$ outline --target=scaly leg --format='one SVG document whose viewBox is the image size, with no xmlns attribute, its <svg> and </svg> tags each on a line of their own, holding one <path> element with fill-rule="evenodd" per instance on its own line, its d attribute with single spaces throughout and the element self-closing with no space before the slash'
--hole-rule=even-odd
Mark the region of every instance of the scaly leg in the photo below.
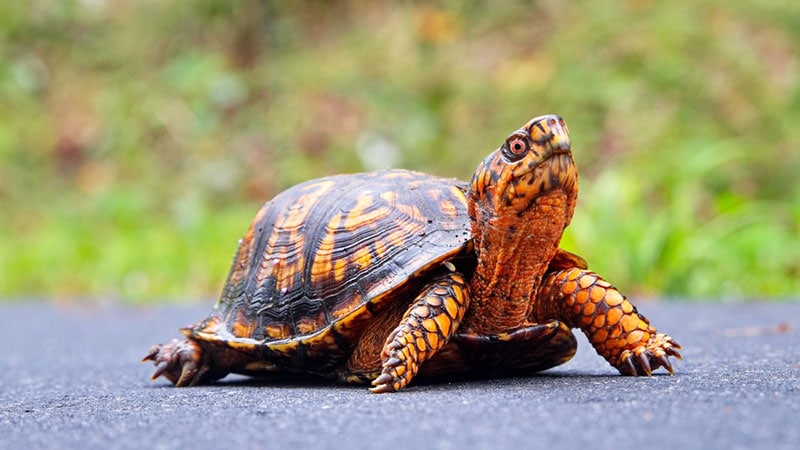
<svg viewBox="0 0 800 450">
<path fill-rule="evenodd" d="M 396 391 L 408 384 L 425 361 L 430 359 L 436 352 L 446 345 L 451 336 L 455 333 L 467 309 L 469 301 L 468 285 L 459 273 L 453 272 L 440 277 L 429 285 L 406 312 L 397 328 L 388 336 L 381 355 L 383 361 L 381 374 L 373 380 L 371 391 L 377 393 Z"/>
<path fill-rule="evenodd" d="M 658 333 L 625 297 L 615 288 L 593 272 L 578 268 L 552 271 L 546 274 L 541 292 L 537 299 L 530 317 L 532 321 L 560 320 L 573 328 L 580 328 L 586 335 L 598 353 L 625 375 L 650 375 L 655 368 L 663 367 L 672 375 L 673 369 L 668 357 L 673 356 L 681 360 L 680 347 L 670 336 Z"/>
</svg>

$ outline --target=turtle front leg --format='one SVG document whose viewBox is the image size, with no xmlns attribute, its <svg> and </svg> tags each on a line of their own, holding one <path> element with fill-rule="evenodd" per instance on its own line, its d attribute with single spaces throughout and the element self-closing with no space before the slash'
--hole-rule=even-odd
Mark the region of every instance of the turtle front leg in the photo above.
<svg viewBox="0 0 800 450">
<path fill-rule="evenodd" d="M 669 336 L 658 332 L 617 289 L 593 272 L 578 268 L 549 272 L 543 281 L 541 293 L 536 300 L 531 318 L 534 322 L 555 319 L 561 320 L 573 328 L 580 328 L 586 335 L 598 353 L 625 375 L 649 375 L 659 367 L 663 367 L 672 375 L 673 369 L 668 356 L 682 359 L 678 350 L 682 347 Z"/>
<path fill-rule="evenodd" d="M 400 323 L 388 337 L 382 351 L 382 370 L 380 375 L 372 381 L 371 392 L 378 393 L 396 391 L 406 386 L 417 373 L 424 362 L 428 360 L 439 350 L 446 345 L 457 329 L 467 309 L 469 301 L 469 289 L 461 274 L 453 272 L 436 279 L 427 287 L 406 312 Z"/>
</svg>

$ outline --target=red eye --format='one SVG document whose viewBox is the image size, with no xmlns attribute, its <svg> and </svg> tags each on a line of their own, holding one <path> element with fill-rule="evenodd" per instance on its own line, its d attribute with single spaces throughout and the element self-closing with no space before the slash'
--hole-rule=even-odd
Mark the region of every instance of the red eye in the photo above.
<svg viewBox="0 0 800 450">
<path fill-rule="evenodd" d="M 506 145 L 507 155 L 512 159 L 518 159 L 523 156 L 527 153 L 529 149 L 529 145 L 527 140 L 522 136 L 513 136 L 507 140 Z"/>
<path fill-rule="evenodd" d="M 514 153 L 516 154 L 520 154 L 524 152 L 525 148 L 525 142 L 520 139 L 516 139 L 510 143 L 510 150 Z"/>
</svg>

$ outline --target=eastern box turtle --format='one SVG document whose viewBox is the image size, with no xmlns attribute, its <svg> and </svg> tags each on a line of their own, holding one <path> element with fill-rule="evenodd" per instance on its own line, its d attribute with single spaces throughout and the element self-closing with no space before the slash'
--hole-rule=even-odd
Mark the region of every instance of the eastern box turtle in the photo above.
<svg viewBox="0 0 800 450">
<path fill-rule="evenodd" d="M 647 375 L 660 366 L 673 373 L 668 356 L 680 357 L 675 340 L 658 332 L 617 289 L 589 270 L 583 258 L 558 248 L 563 231 L 572 218 L 578 191 L 578 179 L 566 123 L 557 115 L 536 117 L 512 134 L 476 168 L 470 184 L 406 170 L 389 170 L 327 177 L 302 183 L 277 195 L 260 209 L 239 245 L 219 301 L 205 321 L 181 330 L 187 340 L 153 346 L 144 360 L 152 360 L 157 366 L 153 379 L 163 376 L 179 387 L 211 382 L 231 373 L 254 375 L 277 371 L 317 374 L 343 382 L 371 383 L 373 392 L 399 391 L 415 377 L 496 376 L 533 373 L 567 362 L 577 350 L 571 328 L 581 328 L 598 353 L 625 375 Z"/>
</svg>

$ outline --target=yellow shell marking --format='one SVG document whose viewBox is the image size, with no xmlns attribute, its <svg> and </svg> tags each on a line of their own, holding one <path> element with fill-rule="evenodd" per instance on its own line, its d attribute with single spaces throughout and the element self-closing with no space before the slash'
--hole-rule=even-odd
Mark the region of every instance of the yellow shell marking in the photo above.
<svg viewBox="0 0 800 450">
<path fill-rule="evenodd" d="M 337 307 L 331 311 L 331 313 L 334 319 L 337 319 L 353 312 L 358 308 L 362 301 L 361 293 L 355 291 L 349 301 L 345 302 L 340 302 L 341 304 L 337 305 Z"/>
<path fill-rule="evenodd" d="M 457 218 L 459 210 L 456 205 L 452 202 L 448 200 L 440 200 L 439 204 L 442 213 L 451 218 Z"/>
<path fill-rule="evenodd" d="M 318 246 L 317 251 L 311 271 L 311 275 L 310 283 L 316 284 L 323 280 L 328 279 L 334 270 L 332 257 L 336 242 L 336 235 L 335 230 L 339 229 L 344 219 L 339 215 L 334 215 L 326 226 L 326 232 L 322 240 Z M 334 276 L 339 282 L 344 278 L 344 274 L 341 273 Z"/>
<path fill-rule="evenodd" d="M 371 263 L 371 256 L 369 247 L 362 247 L 356 251 L 353 257 L 353 261 L 362 269 L 369 267 Z"/>
<path fill-rule="evenodd" d="M 341 283 L 345 279 L 347 272 L 348 261 L 344 259 L 336 259 L 333 264 L 333 268 L 334 278 L 337 283 Z"/>
<path fill-rule="evenodd" d="M 378 208 L 373 211 L 366 213 L 365 210 L 375 203 L 375 201 L 372 195 L 366 195 L 359 198 L 354 208 L 349 213 L 345 219 L 343 224 L 347 229 L 352 230 L 366 224 L 372 223 L 384 216 L 388 213 L 388 210 L 384 208 Z"/>
<path fill-rule="evenodd" d="M 282 339 L 290 336 L 291 333 L 289 327 L 285 324 L 280 325 L 276 324 L 271 324 L 266 326 L 265 331 L 266 336 L 272 339 Z"/>
<path fill-rule="evenodd" d="M 261 282 L 271 277 L 275 279 L 277 287 L 290 289 L 297 273 L 303 270 L 305 263 L 305 258 L 302 251 L 305 245 L 305 236 L 301 232 L 311 210 L 308 205 L 316 204 L 322 196 L 327 195 L 335 184 L 333 181 L 321 181 L 307 186 L 303 189 L 304 193 L 283 212 L 275 224 L 275 228 L 269 237 L 256 278 Z"/>
<path fill-rule="evenodd" d="M 464 193 L 459 187 L 455 186 L 451 186 L 450 189 L 451 195 L 456 198 L 466 207 L 467 203 L 466 197 Z"/>
<path fill-rule="evenodd" d="M 242 309 L 238 310 L 231 330 L 234 336 L 242 338 L 247 338 L 251 337 L 256 325 L 254 321 L 248 320 L 244 313 Z"/>
</svg>

